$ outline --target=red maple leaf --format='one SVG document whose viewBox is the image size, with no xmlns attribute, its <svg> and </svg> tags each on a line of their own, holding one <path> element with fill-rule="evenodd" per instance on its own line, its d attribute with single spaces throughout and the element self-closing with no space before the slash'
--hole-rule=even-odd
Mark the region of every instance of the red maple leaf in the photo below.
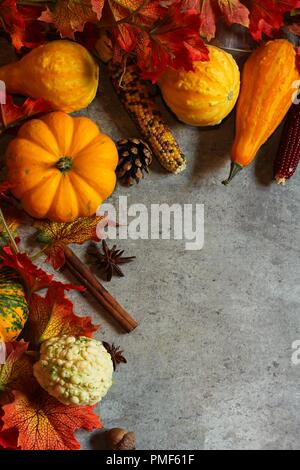
<svg viewBox="0 0 300 470">
<path fill-rule="evenodd" d="M 33 264 L 26 253 L 13 253 L 10 247 L 4 246 L 0 258 L 2 261 L 2 266 L 7 266 L 17 271 L 22 278 L 27 288 L 28 298 L 34 292 L 51 286 L 54 287 L 61 287 L 66 290 L 70 290 L 73 289 L 81 291 L 86 290 L 81 286 L 77 286 L 70 284 L 64 284 L 53 279 L 53 275 L 50 275 L 38 267 Z"/>
<path fill-rule="evenodd" d="M 193 61 L 202 60 L 208 60 L 208 51 L 199 34 L 200 24 L 200 17 L 198 12 L 194 9 L 183 10 L 184 0 L 175 0 L 167 3 L 160 0 L 149 1 L 145 0 L 119 0 L 109 2 L 109 11 L 104 10 L 104 17 L 115 22 L 115 27 L 111 29 L 115 40 L 115 47 L 113 53 L 114 61 L 121 61 L 125 53 L 134 52 L 137 56 L 137 62 L 143 73 L 143 78 L 149 78 L 154 81 L 168 65 L 177 68 L 193 69 Z"/>
<path fill-rule="evenodd" d="M 40 388 L 38 386 L 35 390 L 27 394 L 18 391 L 14 392 L 14 402 L 3 406 L 4 416 L 2 417 L 3 425 L 0 435 L 0 440 L 4 433 L 11 432 L 10 440 L 6 437 L 4 443 L 8 443 L 15 438 L 16 429 L 18 433 L 17 446 L 24 450 L 78 450 L 80 446 L 73 433 L 79 429 L 83 429 L 91 431 L 102 427 L 100 420 L 93 412 L 95 406 L 80 406 L 64 405 L 51 396 Z"/>
<path fill-rule="evenodd" d="M 6 193 L 14 187 L 14 184 L 8 181 L 3 181 L 1 182 L 0 183 L 0 199 L 9 200 L 9 198 Z"/>
<path fill-rule="evenodd" d="M 7 430 L 3 431 L 2 429 L 4 424 L 2 420 L 3 414 L 4 416 L 4 412 L 0 407 L 0 450 L 2 449 L 17 450 L 18 448 L 18 430 L 15 428 L 11 428 Z"/>
<path fill-rule="evenodd" d="M 200 31 L 201 35 L 205 37 L 209 40 L 215 36 L 216 30 L 216 25 L 219 18 L 223 18 L 229 25 L 234 24 L 239 24 L 245 26 L 249 26 L 249 11 L 246 5 L 245 5 L 239 0 L 183 0 L 184 9 L 195 9 L 200 15 L 201 22 Z"/>
<path fill-rule="evenodd" d="M 101 17 L 104 4 L 104 0 L 83 0 L 79 1 L 69 0 L 57 0 L 50 10 L 48 7 L 42 14 L 39 19 L 41 21 L 53 24 L 59 31 L 62 37 L 67 37 L 74 38 L 74 33 L 77 31 L 83 31 L 84 27 L 87 22 L 97 22 Z"/>
<path fill-rule="evenodd" d="M 39 6 L 26 6 L 19 8 L 17 5 L 17 0 L 3 0 L 0 4 L 0 16 L 2 25 L 4 29 L 11 37 L 13 46 L 19 51 L 23 46 L 31 48 L 35 47 L 45 41 L 42 27 L 42 25 L 38 25 L 36 20 L 39 17 L 42 10 Z"/>
<path fill-rule="evenodd" d="M 14 103 L 11 95 L 6 94 L 5 104 L 0 104 L 1 108 L 0 121 L 0 130 L 9 127 L 13 125 L 18 125 L 22 121 L 28 118 L 41 113 L 45 113 L 51 111 L 51 105 L 41 98 L 34 100 L 28 97 L 21 106 Z"/>
<path fill-rule="evenodd" d="M 160 21 L 147 33 L 141 31 L 137 33 L 137 43 L 136 47 L 137 53 L 137 63 L 141 70 L 143 78 L 155 81 L 168 65 L 175 68 L 183 68 L 188 71 L 193 69 L 193 61 L 204 61 L 209 59 L 208 50 L 201 38 L 199 34 L 200 24 L 200 17 L 192 10 L 186 11 L 184 15 L 178 9 L 176 4 L 169 8 L 165 17 Z"/>
<path fill-rule="evenodd" d="M 284 14 L 300 7 L 300 0 L 264 0 L 263 2 L 258 0 L 251 0 L 250 17 L 250 31 L 255 40 L 261 40 L 263 33 L 271 37 L 274 31 L 280 29 L 283 24 Z"/>
<path fill-rule="evenodd" d="M 29 307 L 29 319 L 24 331 L 24 338 L 36 347 L 44 341 L 53 337 L 64 335 L 85 336 L 91 337 L 98 327 L 92 324 L 90 317 L 80 317 L 75 315 L 73 311 L 73 305 L 71 301 L 65 297 L 64 288 L 49 288 L 45 297 L 36 294 L 32 294 Z"/>
<path fill-rule="evenodd" d="M 33 361 L 31 356 L 24 354 L 28 348 L 28 344 L 22 340 L 20 341 L 15 341 L 10 343 L 6 343 L 6 358 L 5 363 L 0 365 L 0 405 L 2 406 L 12 401 L 13 397 L 12 392 L 14 390 L 25 390 L 29 386 L 33 379 L 32 369 Z"/>
</svg>

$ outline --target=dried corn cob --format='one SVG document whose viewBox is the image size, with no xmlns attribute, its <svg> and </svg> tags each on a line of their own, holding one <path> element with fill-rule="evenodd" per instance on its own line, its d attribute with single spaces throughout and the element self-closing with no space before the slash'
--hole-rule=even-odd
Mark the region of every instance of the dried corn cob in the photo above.
<svg viewBox="0 0 300 470">
<path fill-rule="evenodd" d="M 147 142 L 163 167 L 170 172 L 174 173 L 178 173 L 185 169 L 186 163 L 185 158 L 178 145 L 171 131 L 165 123 L 161 114 L 154 100 L 151 96 L 147 82 L 142 81 L 139 76 L 139 71 L 136 65 L 132 63 L 127 65 L 124 73 L 119 64 L 114 64 L 111 62 L 108 67 L 112 83 L 123 104 L 131 117 L 138 127 L 143 137 Z"/>
<path fill-rule="evenodd" d="M 275 162 L 275 178 L 278 184 L 285 184 L 286 180 L 290 179 L 296 171 L 300 158 L 300 104 L 294 104 L 290 110 L 283 131 L 279 148 Z"/>
</svg>

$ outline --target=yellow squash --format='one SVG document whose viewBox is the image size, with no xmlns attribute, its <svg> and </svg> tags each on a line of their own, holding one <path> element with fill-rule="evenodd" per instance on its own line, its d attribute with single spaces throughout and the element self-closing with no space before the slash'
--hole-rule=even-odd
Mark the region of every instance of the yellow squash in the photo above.
<svg viewBox="0 0 300 470">
<path fill-rule="evenodd" d="M 85 117 L 73 117 L 61 112 L 53 112 L 39 119 L 34 119 L 27 122 L 22 126 L 16 138 L 9 144 L 6 154 L 6 159 L 8 170 L 8 178 L 14 185 L 12 192 L 20 199 L 23 207 L 32 216 L 38 218 L 47 218 L 53 221 L 64 222 L 72 221 L 79 217 L 94 215 L 98 207 L 113 191 L 116 183 L 115 171 L 118 161 L 117 149 L 113 141 L 106 135 L 102 133 L 94 122 Z"/>
<path fill-rule="evenodd" d="M 99 75 L 99 67 L 89 52 L 82 45 L 66 40 L 57 40 L 38 47 L 27 54 L 20 61 L 0 67 L 0 80 L 5 81 L 7 92 L 20 94 L 34 98 L 43 98 L 52 105 L 54 110 L 59 110 L 67 112 L 75 111 L 87 107 L 94 98 L 97 92 Z"/>
<path fill-rule="evenodd" d="M 211 126 L 219 124 L 233 109 L 238 97 L 240 86 L 240 74 L 238 66 L 233 57 L 229 54 L 221 49 L 214 46 L 208 46 L 210 61 L 206 62 L 195 62 L 194 65 L 195 70 L 188 72 L 181 70 L 176 70 L 169 68 L 163 73 L 158 82 L 164 99 L 167 104 L 180 120 L 187 124 L 198 126 Z"/>
</svg>

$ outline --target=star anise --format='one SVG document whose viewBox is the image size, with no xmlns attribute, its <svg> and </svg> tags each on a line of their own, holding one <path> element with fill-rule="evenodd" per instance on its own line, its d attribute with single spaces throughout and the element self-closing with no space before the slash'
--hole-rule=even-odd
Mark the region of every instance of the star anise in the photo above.
<svg viewBox="0 0 300 470">
<path fill-rule="evenodd" d="M 103 269 L 106 274 L 107 281 L 111 281 L 113 274 L 116 274 L 124 278 L 124 274 L 119 265 L 127 263 L 135 259 L 135 256 L 125 257 L 123 256 L 124 250 L 118 250 L 115 244 L 110 250 L 105 240 L 102 240 L 102 247 L 103 253 L 98 251 L 95 254 L 99 261 L 99 267 Z"/>
<path fill-rule="evenodd" d="M 123 355 L 123 351 L 119 348 L 121 347 L 116 347 L 113 343 L 111 344 L 107 342 L 103 342 L 103 346 L 105 347 L 107 351 L 111 356 L 112 361 L 114 370 L 117 368 L 118 364 L 123 363 L 127 363 L 127 361 L 125 357 Z"/>
</svg>

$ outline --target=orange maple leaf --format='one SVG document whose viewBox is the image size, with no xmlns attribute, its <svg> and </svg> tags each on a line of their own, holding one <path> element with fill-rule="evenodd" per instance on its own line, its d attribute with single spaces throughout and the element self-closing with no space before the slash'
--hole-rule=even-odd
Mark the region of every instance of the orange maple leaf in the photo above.
<svg viewBox="0 0 300 470">
<path fill-rule="evenodd" d="M 103 216 L 91 216 L 89 217 L 83 217 L 78 219 L 73 222 L 65 223 L 51 222 L 47 220 L 35 223 L 35 227 L 37 228 L 37 235 L 36 237 L 37 241 L 44 243 L 48 245 L 47 252 L 47 261 L 56 269 L 60 269 L 63 265 L 65 261 L 64 246 L 72 243 L 81 244 L 89 240 L 98 241 L 98 238 L 96 232 L 98 224 L 102 221 Z"/>
<path fill-rule="evenodd" d="M 71 301 L 65 297 L 64 289 L 59 287 L 53 288 L 49 287 L 45 298 L 35 293 L 31 296 L 29 308 L 29 319 L 25 327 L 24 336 L 27 341 L 31 342 L 32 346 L 37 346 L 44 341 L 53 337 L 63 335 L 86 336 L 91 337 L 94 332 L 98 329 L 98 326 L 93 325 L 90 317 L 80 317 L 75 315 L 73 311 L 73 305 Z"/>
<path fill-rule="evenodd" d="M 79 3 L 78 0 L 57 0 L 53 9 L 47 8 L 42 14 L 39 19 L 44 22 L 49 23 L 53 23 L 60 33 L 62 37 L 67 37 L 74 38 L 74 32 L 78 31 L 82 32 L 86 23 L 89 22 L 96 22 L 101 16 L 104 0 L 81 0 Z"/>
<path fill-rule="evenodd" d="M 48 112 L 52 110 L 51 105 L 42 98 L 36 99 L 27 98 L 22 104 L 18 104 L 14 103 L 12 95 L 6 94 L 5 104 L 1 104 L 0 125 L 0 130 L 5 129 L 9 127 L 16 126 L 21 122 L 35 115 Z"/>
<path fill-rule="evenodd" d="M 14 401 L 4 406 L 2 411 L 4 411 L 2 432 L 17 429 L 19 434 L 17 444 L 23 450 L 75 450 L 80 448 L 80 445 L 74 436 L 74 432 L 79 429 L 84 429 L 88 431 L 101 428 L 102 425 L 98 417 L 93 412 L 94 406 L 80 406 L 64 405 L 38 387 L 32 394 L 28 396 L 23 393 L 18 391 L 14 392 Z"/>
<path fill-rule="evenodd" d="M 27 289 L 27 297 L 29 298 L 32 293 L 39 290 L 49 287 L 60 287 L 66 290 L 70 290 L 72 289 L 82 291 L 86 289 L 82 286 L 78 286 L 71 284 L 64 284 L 53 279 L 53 275 L 48 274 L 40 268 L 34 265 L 26 253 L 13 253 L 10 247 L 6 246 L 2 249 L 0 257 L 1 262 L 0 267 L 5 266 L 9 267 L 18 272 L 24 281 Z"/>
<path fill-rule="evenodd" d="M 18 433 L 17 429 L 13 428 L 7 429 L 9 430 L 2 431 L 3 425 L 2 417 L 4 413 L 3 412 L 1 408 L 0 409 L 0 450 L 5 449 L 16 450 L 18 447 L 17 441 L 18 437 Z"/>
<path fill-rule="evenodd" d="M 18 239 L 18 227 L 23 223 L 24 217 L 23 212 L 16 207 L 12 205 L 3 208 L 2 210 L 5 218 L 6 224 L 11 232 L 15 239 Z M 2 221 L 0 221 L 0 245 L 4 246 L 8 244 L 10 240 L 5 227 Z"/>
<path fill-rule="evenodd" d="M 23 390 L 27 388 L 34 379 L 32 372 L 33 361 L 31 357 L 25 354 L 29 344 L 23 341 L 7 343 L 6 347 L 7 351 L 7 358 L 4 364 L 0 365 L 0 404 L 1 406 L 13 400 L 12 390 Z"/>
</svg>

